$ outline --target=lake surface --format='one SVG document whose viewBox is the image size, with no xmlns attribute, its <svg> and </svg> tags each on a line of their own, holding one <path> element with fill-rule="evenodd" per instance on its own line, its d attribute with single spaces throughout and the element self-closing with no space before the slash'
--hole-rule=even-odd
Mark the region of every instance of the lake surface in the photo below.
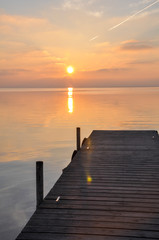
<svg viewBox="0 0 159 240">
<path fill-rule="evenodd" d="M 81 89 L 73 89 L 0 89 L 0 96 L 0 173 L 0 238 L 4 240 L 13 240 L 18 234 L 24 226 L 35 209 L 35 162 L 40 160 L 44 161 L 45 195 L 47 193 L 59 177 L 63 169 L 70 161 L 72 153 L 75 148 L 76 131 L 76 127 L 81 127 L 82 139 L 89 136 L 92 130 L 127 130 L 131 129 L 140 130 L 159 130 L 159 88 L 125 88 Z"/>
</svg>

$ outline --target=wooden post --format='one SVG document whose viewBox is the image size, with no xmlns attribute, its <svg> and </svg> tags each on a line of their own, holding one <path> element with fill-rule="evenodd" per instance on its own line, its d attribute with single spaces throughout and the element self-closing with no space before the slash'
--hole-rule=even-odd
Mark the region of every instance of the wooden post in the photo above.
<svg viewBox="0 0 159 240">
<path fill-rule="evenodd" d="M 36 203 L 37 209 L 38 207 L 41 203 L 43 200 L 43 162 L 41 161 L 37 161 L 36 164 Z"/>
<path fill-rule="evenodd" d="M 80 150 L 80 129 L 79 126 L 76 130 L 76 134 L 77 142 L 77 151 Z"/>
</svg>

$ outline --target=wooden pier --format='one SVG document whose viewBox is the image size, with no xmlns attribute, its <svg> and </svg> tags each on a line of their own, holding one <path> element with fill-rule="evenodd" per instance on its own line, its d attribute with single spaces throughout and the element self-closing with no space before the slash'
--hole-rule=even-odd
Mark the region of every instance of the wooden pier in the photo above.
<svg viewBox="0 0 159 240">
<path fill-rule="evenodd" d="M 81 148 L 74 157 L 69 165 L 64 169 L 62 174 L 52 189 L 39 206 L 26 226 L 17 238 L 17 240 L 109 240 L 135 240 L 146 239 L 150 240 L 159 239 L 159 137 L 157 131 L 93 131 L 89 138 L 85 141 Z"/>
</svg>

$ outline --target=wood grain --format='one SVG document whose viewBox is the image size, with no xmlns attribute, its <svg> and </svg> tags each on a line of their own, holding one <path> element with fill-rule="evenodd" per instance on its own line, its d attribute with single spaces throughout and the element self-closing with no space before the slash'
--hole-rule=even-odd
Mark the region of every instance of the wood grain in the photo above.
<svg viewBox="0 0 159 240">
<path fill-rule="evenodd" d="M 159 137 L 157 131 L 93 131 L 89 138 L 83 144 L 68 166 L 64 169 L 62 174 L 58 180 L 17 238 L 17 240 L 50 240 L 52 239 L 61 240 L 122 240 L 159 239 Z M 60 196 L 60 200 L 56 202 L 57 196 Z"/>
</svg>

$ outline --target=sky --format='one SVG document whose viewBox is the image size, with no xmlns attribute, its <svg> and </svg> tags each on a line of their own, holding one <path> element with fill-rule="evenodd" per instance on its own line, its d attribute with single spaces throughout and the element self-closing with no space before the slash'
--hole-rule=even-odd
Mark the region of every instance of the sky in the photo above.
<svg viewBox="0 0 159 240">
<path fill-rule="evenodd" d="M 159 0 L 92 0 L 29 0 L 0 0 L 0 87 L 106 87 L 139 86 L 159 86 Z M 74 66 L 75 72 L 70 76 L 66 71 L 66 67 L 70 65 Z"/>
</svg>

